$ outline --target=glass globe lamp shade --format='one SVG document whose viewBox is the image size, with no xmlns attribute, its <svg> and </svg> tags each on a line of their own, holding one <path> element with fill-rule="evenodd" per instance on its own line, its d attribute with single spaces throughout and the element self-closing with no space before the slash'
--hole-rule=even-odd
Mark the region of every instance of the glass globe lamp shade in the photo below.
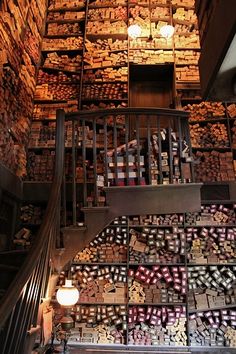
<svg viewBox="0 0 236 354">
<path fill-rule="evenodd" d="M 172 37 L 174 33 L 175 30 L 173 26 L 171 25 L 164 25 L 166 26 L 162 26 L 160 29 L 160 33 L 163 37 L 167 38 L 167 39 Z"/>
<path fill-rule="evenodd" d="M 134 25 L 130 25 L 128 28 L 128 35 L 132 38 L 136 38 L 140 36 L 141 34 L 141 29 L 139 25 L 135 24 Z"/>
<path fill-rule="evenodd" d="M 79 298 L 79 292 L 77 288 L 72 285 L 72 281 L 70 280 L 66 280 L 64 285 L 58 289 L 57 293 L 56 294 L 56 298 L 57 300 L 60 305 L 66 307 L 70 307 L 76 304 Z"/>
</svg>

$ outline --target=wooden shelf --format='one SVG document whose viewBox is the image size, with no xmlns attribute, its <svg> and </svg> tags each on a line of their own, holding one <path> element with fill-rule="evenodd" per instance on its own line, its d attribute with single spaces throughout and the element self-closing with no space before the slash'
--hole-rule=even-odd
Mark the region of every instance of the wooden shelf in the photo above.
<svg viewBox="0 0 236 354">
<path fill-rule="evenodd" d="M 46 66 L 40 66 L 40 69 L 43 70 L 55 71 L 60 72 L 64 72 L 70 74 L 81 74 L 81 70 L 79 71 L 74 71 L 63 69 L 58 68 L 54 68 Z"/>
<path fill-rule="evenodd" d="M 80 5 L 82 6 L 70 7 L 72 8 L 67 7 L 63 7 L 54 9 L 49 9 L 48 12 L 64 12 L 68 11 L 71 12 L 82 11 L 80 10 L 85 9 L 85 5 Z"/>
<path fill-rule="evenodd" d="M 83 51 L 83 47 L 79 47 L 81 48 L 67 49 L 58 49 L 54 48 L 50 49 L 42 49 L 42 53 L 53 52 L 61 52 L 65 53 L 68 52 L 72 52 Z"/>
<path fill-rule="evenodd" d="M 44 38 L 51 39 L 67 38 L 72 37 L 82 36 L 82 32 L 77 32 L 79 33 L 67 34 L 56 34 L 50 35 L 48 34 L 44 36 Z"/>
<path fill-rule="evenodd" d="M 220 310 L 224 310 L 236 308 L 236 302 L 235 304 L 222 306 L 220 307 L 212 307 L 200 309 L 189 309 L 188 313 L 190 314 L 193 313 L 204 312 L 209 311 Z"/>
<path fill-rule="evenodd" d="M 80 23 L 86 20 L 84 19 L 86 18 L 81 18 L 83 19 L 65 19 L 61 20 L 63 19 L 59 20 L 61 19 L 48 20 L 47 19 L 46 24 L 55 23 L 60 24 L 75 23 Z"/>
</svg>

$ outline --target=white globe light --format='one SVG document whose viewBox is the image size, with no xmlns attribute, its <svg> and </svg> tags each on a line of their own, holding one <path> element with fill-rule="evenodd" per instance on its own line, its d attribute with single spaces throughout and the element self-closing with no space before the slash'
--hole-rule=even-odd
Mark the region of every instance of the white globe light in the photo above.
<svg viewBox="0 0 236 354">
<path fill-rule="evenodd" d="M 160 33 L 163 37 L 167 38 L 171 38 L 173 35 L 175 30 L 173 26 L 171 25 L 164 25 L 166 26 L 162 26 L 160 29 Z"/>
<path fill-rule="evenodd" d="M 59 288 L 56 294 L 56 298 L 59 304 L 66 307 L 70 307 L 76 304 L 79 298 L 79 292 L 77 288 L 72 285 L 72 281 L 70 280 L 66 280 L 65 285 Z"/>
<path fill-rule="evenodd" d="M 141 30 L 140 26 L 136 24 L 135 26 L 135 24 L 128 27 L 128 35 L 132 38 L 136 38 L 140 36 L 141 34 Z"/>
</svg>

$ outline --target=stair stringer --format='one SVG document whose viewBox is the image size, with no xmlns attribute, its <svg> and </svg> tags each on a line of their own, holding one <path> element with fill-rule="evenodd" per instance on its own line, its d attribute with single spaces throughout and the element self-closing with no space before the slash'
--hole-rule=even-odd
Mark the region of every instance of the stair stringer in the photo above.
<svg viewBox="0 0 236 354">
<path fill-rule="evenodd" d="M 190 184 L 169 185 L 149 186 L 117 187 L 105 188 L 106 196 L 108 207 L 101 207 L 83 208 L 85 219 L 85 223 L 86 227 L 82 229 L 74 227 L 64 229 L 63 234 L 64 248 L 56 251 L 54 262 L 54 267 L 59 271 L 81 251 L 85 247 L 106 227 L 117 217 L 124 215 L 128 216 L 133 215 L 158 214 L 182 213 L 199 211 L 201 208 L 201 200 L 200 189 L 203 184 L 197 183 L 188 183 Z"/>
<path fill-rule="evenodd" d="M 53 266 L 56 271 L 59 272 L 64 268 L 66 264 L 72 260 L 76 255 L 79 252 L 84 248 L 106 227 L 113 221 L 115 217 L 120 216 L 115 213 L 114 215 L 112 208 L 106 207 L 103 208 L 96 207 L 92 208 L 84 208 L 83 210 L 85 217 L 85 227 L 67 227 L 62 230 L 63 236 L 63 240 L 64 248 L 55 250 L 53 257 Z"/>
</svg>

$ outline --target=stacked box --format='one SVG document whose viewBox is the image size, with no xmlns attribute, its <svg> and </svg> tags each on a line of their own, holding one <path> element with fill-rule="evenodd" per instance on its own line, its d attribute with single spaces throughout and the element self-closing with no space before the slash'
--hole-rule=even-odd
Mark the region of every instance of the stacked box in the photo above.
<svg viewBox="0 0 236 354">
<path fill-rule="evenodd" d="M 190 315 L 189 321 L 190 337 L 190 342 L 191 346 L 208 346 L 219 347 L 223 346 L 230 347 L 236 347 L 236 340 L 235 342 L 236 335 L 236 312 L 234 309 L 230 310 L 218 310 L 203 312 L 199 312 L 195 314 Z"/>
<path fill-rule="evenodd" d="M 236 266 L 228 267 L 230 266 L 219 266 L 216 265 L 212 266 L 200 266 L 188 267 L 188 275 L 189 297 L 188 296 L 189 307 L 192 311 L 194 309 L 201 310 L 205 309 L 222 308 L 228 305 L 232 305 L 236 304 L 236 275 L 235 277 Z"/>
<path fill-rule="evenodd" d="M 162 264 L 171 263 L 179 263 L 183 262 L 185 255 L 185 234 L 183 229 L 177 227 L 169 228 L 154 228 L 142 227 L 142 229 L 130 229 L 129 254 L 129 259 L 131 263 L 164 263 Z"/>
<path fill-rule="evenodd" d="M 199 70 L 197 65 L 188 65 L 190 66 L 178 67 L 176 69 L 176 79 L 178 82 L 185 81 L 200 81 Z"/>
<path fill-rule="evenodd" d="M 127 11 L 125 7 L 121 6 L 117 6 L 117 7 L 96 8 L 89 8 L 88 13 L 88 20 L 91 21 L 111 20 L 116 20 L 121 19 L 125 21 L 126 19 L 127 21 Z"/>
<path fill-rule="evenodd" d="M 41 224 L 45 209 L 40 206 L 32 205 L 33 204 L 28 204 L 23 206 L 20 208 L 21 216 L 20 214 L 20 219 L 23 224 L 30 224 L 39 225 Z"/>
<path fill-rule="evenodd" d="M 76 100 L 70 100 L 66 103 L 62 103 L 44 104 L 36 104 L 34 105 L 33 116 L 33 120 L 39 120 L 52 119 L 52 120 L 56 119 L 56 110 L 60 108 L 61 109 L 65 110 L 66 113 L 78 111 L 78 101 Z"/>
<path fill-rule="evenodd" d="M 78 99 L 80 90 L 79 85 L 72 84 L 70 85 L 56 84 L 52 83 L 54 84 L 47 84 L 37 85 L 36 88 L 34 98 L 36 101 L 39 100 L 60 100 L 65 101 L 67 100 Z"/>
<path fill-rule="evenodd" d="M 80 289 L 80 296 L 79 301 L 82 303 L 126 303 L 126 295 L 127 291 L 126 287 L 127 279 L 127 268 L 124 266 L 109 266 L 87 265 L 77 265 L 75 266 L 71 266 L 70 272 L 75 285 Z"/>
<path fill-rule="evenodd" d="M 82 251 L 77 254 L 73 262 L 91 262 L 114 263 L 121 263 L 127 261 L 127 244 L 128 240 L 127 227 L 124 225 L 123 227 L 119 226 L 106 228 L 105 230 L 95 237 L 95 239 Z M 120 221 L 125 220 L 124 218 Z"/>
<path fill-rule="evenodd" d="M 96 343 L 101 344 L 123 344 L 125 343 L 126 317 L 126 305 L 117 306 L 106 306 L 102 305 L 92 306 L 77 305 L 75 309 L 75 328 L 72 333 L 73 338 L 78 344 L 78 342 L 94 344 Z"/>
<path fill-rule="evenodd" d="M 86 27 L 87 31 L 87 35 L 93 35 L 110 34 L 114 35 L 121 34 L 125 34 L 126 36 L 127 30 L 127 25 L 125 21 L 123 20 L 118 20 L 114 22 L 106 21 L 108 20 L 104 20 L 102 21 L 88 21 Z"/>
<path fill-rule="evenodd" d="M 143 307 L 132 306 L 129 309 L 128 325 L 129 323 L 128 343 L 135 345 L 151 345 L 155 346 L 159 345 L 164 346 L 183 346 L 187 345 L 186 324 L 186 308 L 181 306 L 169 307 L 164 306 L 160 307 L 149 306 Z"/>
<path fill-rule="evenodd" d="M 190 126 L 190 134 L 192 146 L 194 148 L 200 148 L 198 147 L 207 148 L 226 148 L 230 146 L 230 144 L 226 125 L 222 123 L 207 123 L 209 124 L 203 126 L 198 123 L 197 124 L 191 125 Z"/>
<path fill-rule="evenodd" d="M 83 45 L 83 38 L 81 37 L 70 37 L 68 38 L 56 38 L 52 39 L 48 38 L 44 38 L 42 45 L 42 50 L 44 51 L 48 51 L 65 50 L 66 47 L 68 51 L 69 50 L 81 50 Z"/>
<path fill-rule="evenodd" d="M 80 21 L 85 19 L 85 12 L 83 11 L 59 11 L 57 12 L 49 12 L 47 18 L 48 21 L 63 21 L 68 20 L 68 23 L 70 20 L 75 21 Z"/>
<path fill-rule="evenodd" d="M 53 10 L 66 9 L 64 10 L 70 9 L 75 7 L 76 8 L 81 7 L 82 9 L 84 5 L 85 7 L 85 0 L 51 0 L 48 9 L 49 11 Z"/>
<path fill-rule="evenodd" d="M 189 117 L 189 121 L 202 121 L 210 119 L 214 119 L 225 116 L 225 109 L 224 105 L 220 102 L 204 102 L 204 101 L 199 104 L 189 104 L 182 108 L 186 111 L 189 112 L 190 116 Z"/>
<path fill-rule="evenodd" d="M 161 139 L 160 137 L 161 142 L 159 142 L 159 138 L 158 134 L 153 134 L 151 138 L 150 168 L 151 170 L 151 184 L 156 185 L 160 183 L 164 184 L 175 183 L 187 183 L 191 182 L 191 172 L 190 165 L 189 161 L 191 161 L 189 147 L 185 140 L 179 141 L 178 134 L 171 129 L 171 132 L 167 129 L 162 129 L 160 133 Z M 183 157 L 181 162 L 179 156 Z M 179 150 L 181 145 L 182 151 Z M 171 169 L 173 174 L 171 177 Z M 170 156 L 170 150 L 172 156 Z"/>
<path fill-rule="evenodd" d="M 154 64 L 171 63 L 175 60 L 174 59 L 172 50 L 162 50 L 164 49 L 156 50 L 147 50 L 143 49 L 133 50 L 131 49 L 129 52 L 129 61 L 134 64 Z"/>
<path fill-rule="evenodd" d="M 226 181 L 235 181 L 235 175 L 233 161 L 233 155 L 231 151 L 222 153 L 213 149 L 212 151 L 208 152 L 197 151 L 194 155 L 195 165 L 195 174 L 196 182 L 205 182 Z"/>
<path fill-rule="evenodd" d="M 70 72 L 79 71 L 81 68 L 82 56 L 80 55 L 73 55 L 69 56 L 66 54 L 59 55 L 56 51 L 51 53 L 47 53 L 45 60 L 44 59 L 43 67 L 51 68 L 52 69 L 58 69 L 65 70 Z"/>
<path fill-rule="evenodd" d="M 95 71 L 89 70 L 84 71 L 83 80 L 85 82 L 101 82 L 106 81 L 123 82 L 127 82 L 128 78 L 128 69 L 127 67 L 124 67 L 116 69 L 111 68 L 99 69 Z"/>
<path fill-rule="evenodd" d="M 183 214 L 169 214 L 159 215 L 161 214 L 155 215 L 156 214 L 152 215 L 148 215 L 130 216 L 129 219 L 129 225 L 150 225 L 169 226 L 176 225 L 183 226 L 184 219 Z"/>
<path fill-rule="evenodd" d="M 222 204 L 211 204 L 207 205 L 203 205 L 201 206 L 201 210 L 200 212 L 190 213 L 186 213 L 186 224 L 189 225 L 200 225 L 204 226 L 211 225 L 215 226 L 214 225 L 218 226 L 227 224 L 228 225 L 234 225 L 236 221 L 236 216 L 235 212 L 236 206 L 235 204 L 229 206 Z"/>
<path fill-rule="evenodd" d="M 122 186 L 127 185 L 134 185 L 138 184 L 138 179 L 140 179 L 140 184 L 145 184 L 145 178 L 144 156 L 140 153 L 141 147 L 139 149 L 140 156 L 138 156 L 138 147 L 137 140 L 133 140 L 129 142 L 127 147 L 125 144 L 119 146 L 115 149 L 108 151 L 107 155 L 108 171 L 108 180 L 111 185 L 116 185 Z M 128 146 L 128 152 L 126 155 L 126 149 Z"/>
<path fill-rule="evenodd" d="M 175 266 L 169 267 L 165 266 L 163 267 L 155 265 L 151 267 L 140 266 L 136 269 L 130 268 L 128 273 L 129 279 L 129 303 L 180 303 L 184 302 L 186 297 L 187 283 L 187 276 L 185 267 L 181 267 Z"/>
<path fill-rule="evenodd" d="M 55 23 L 49 23 L 47 27 L 47 35 L 50 36 L 54 36 L 70 34 L 77 35 L 82 35 L 81 27 L 79 23 L 65 23 L 61 24 Z"/>
<path fill-rule="evenodd" d="M 37 85 L 47 84 L 60 83 L 71 83 L 76 82 L 77 84 L 80 80 L 80 75 L 76 74 L 65 74 L 64 72 L 60 71 L 57 73 L 48 73 L 42 70 L 39 70 L 37 82 Z"/>
<path fill-rule="evenodd" d="M 224 227 L 201 227 L 197 228 L 193 227 L 189 227 L 186 229 L 187 245 L 187 254 L 189 262 L 198 264 L 203 263 L 236 263 L 236 228 Z"/>
<path fill-rule="evenodd" d="M 53 177 L 54 166 L 55 156 L 55 151 L 51 151 L 46 149 L 41 153 L 29 152 L 28 156 L 27 169 L 27 179 L 30 181 L 52 181 Z"/>
</svg>

